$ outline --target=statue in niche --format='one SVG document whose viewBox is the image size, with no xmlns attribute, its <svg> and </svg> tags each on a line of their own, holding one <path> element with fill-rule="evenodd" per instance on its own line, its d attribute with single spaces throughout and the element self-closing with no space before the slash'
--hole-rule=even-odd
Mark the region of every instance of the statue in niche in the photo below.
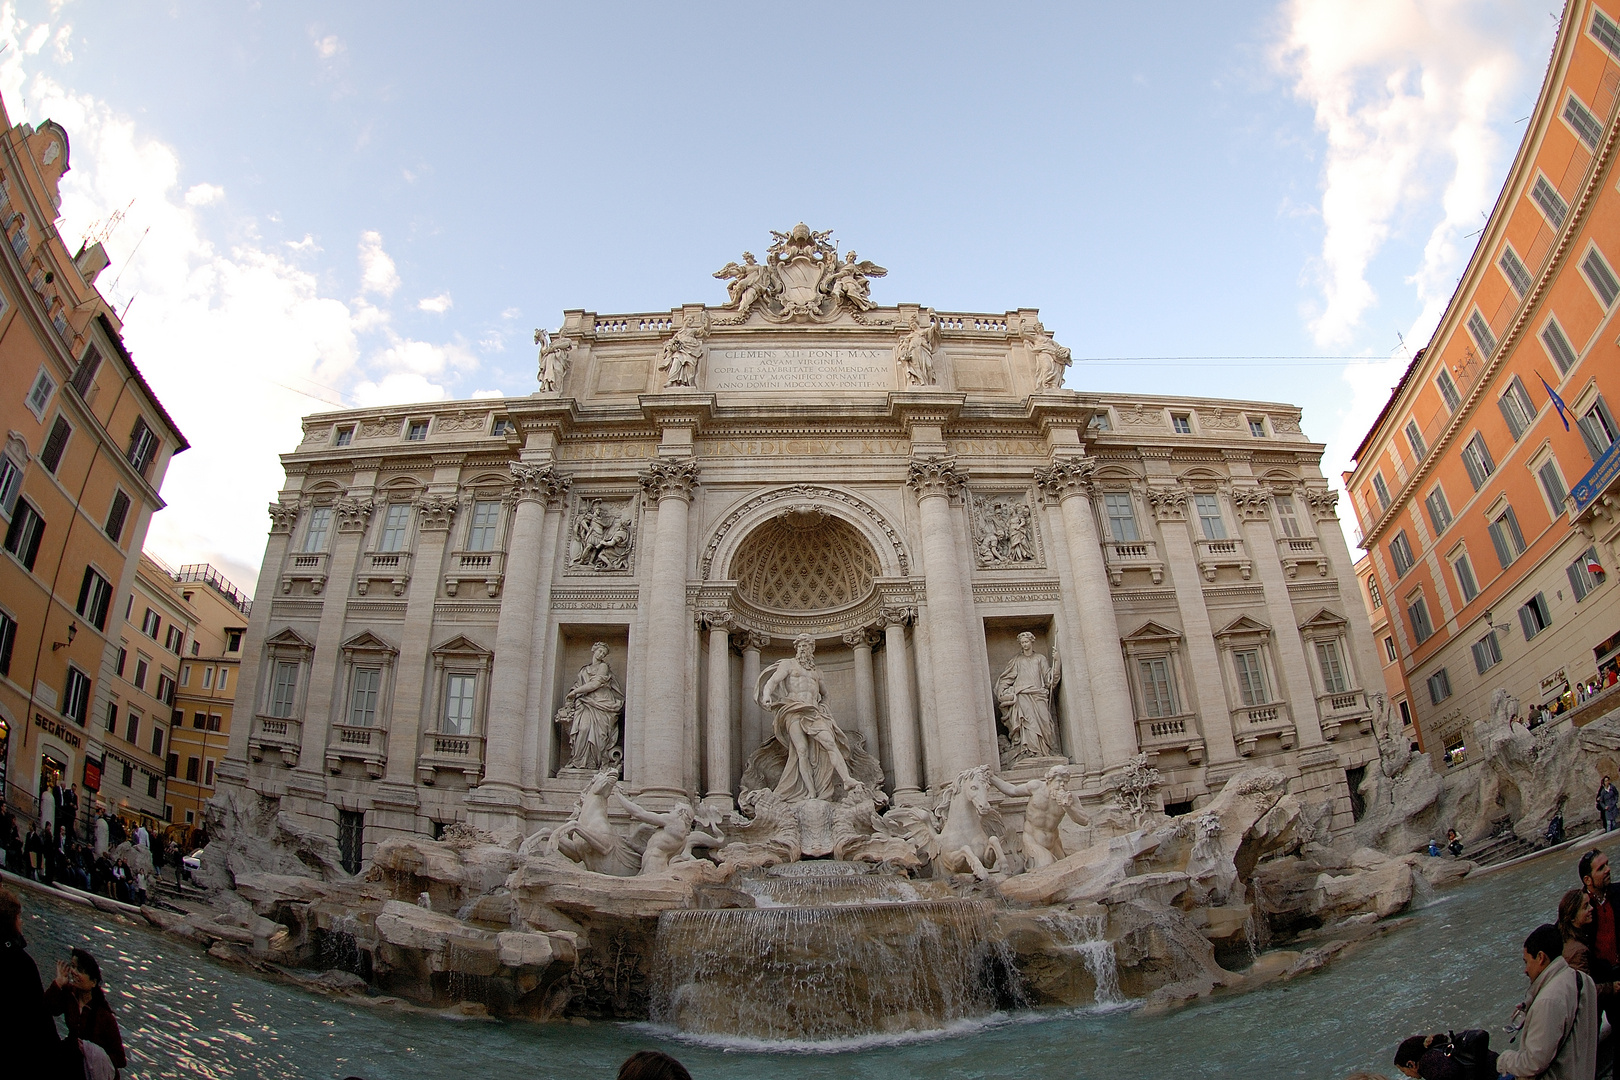
<svg viewBox="0 0 1620 1080">
<path fill-rule="evenodd" d="M 691 853 L 694 846 L 719 848 L 725 841 L 717 828 L 712 832 L 694 829 L 697 819 L 691 804 L 684 799 L 678 800 L 669 812 L 662 814 L 647 810 L 615 789 L 614 796 L 618 803 L 633 819 L 654 827 L 656 831 L 649 836 L 642 853 L 638 874 L 642 876 L 664 873 L 674 864 L 699 860 Z"/>
<path fill-rule="evenodd" d="M 976 555 L 980 566 L 1001 566 L 1020 563 L 1032 563 L 1035 557 L 1031 540 L 1032 521 L 1027 501 L 1021 497 L 1015 499 L 974 497 L 973 517 Z"/>
<path fill-rule="evenodd" d="M 569 768 L 612 770 L 616 776 L 622 756 L 619 746 L 620 728 L 625 702 L 624 695 L 607 660 L 609 648 L 602 641 L 592 645 L 591 661 L 581 668 L 575 683 L 566 693 L 564 707 L 557 712 L 556 722 L 562 729 Z"/>
<path fill-rule="evenodd" d="M 706 351 L 705 341 L 709 332 L 707 316 L 701 312 L 685 315 L 682 325 L 664 345 L 660 355 L 659 370 L 669 372 L 665 388 L 684 387 L 695 387 L 698 367 Z"/>
<path fill-rule="evenodd" d="M 778 661 L 762 673 L 756 686 L 756 702 L 774 714 L 774 738 L 786 749 L 786 763 L 773 791 L 785 801 L 794 802 L 811 799 L 831 801 L 838 797 L 840 784 L 845 792 L 861 785 L 851 774 L 848 762 L 849 740 L 825 706 L 825 684 L 823 674 L 815 668 L 813 637 L 801 634 L 794 642 L 795 656 Z"/>
<path fill-rule="evenodd" d="M 534 332 L 534 343 L 542 346 L 538 355 L 539 368 L 537 378 L 542 392 L 559 392 L 561 380 L 568 374 L 570 355 L 576 344 L 573 340 L 559 332 L 553 336 L 543 329 L 536 328 Z"/>
<path fill-rule="evenodd" d="M 622 571 L 627 569 L 632 545 L 629 520 L 630 508 L 627 503 L 616 508 L 605 505 L 602 500 L 590 500 L 585 509 L 576 519 L 570 566 L 606 571 Z"/>
<path fill-rule="evenodd" d="M 857 261 L 857 253 L 852 249 L 840 263 L 835 255 L 826 259 L 822 265 L 823 277 L 818 289 L 836 306 L 845 304 L 857 311 L 865 312 L 877 306 L 869 299 L 870 287 L 869 278 L 886 276 L 888 270 L 868 260 Z"/>
<path fill-rule="evenodd" d="M 995 773 L 987 774 L 991 785 L 1008 797 L 1027 796 L 1022 837 L 1024 870 L 1041 868 L 1067 857 L 1058 832 L 1065 815 L 1083 827 L 1089 827 L 1089 819 L 1079 810 L 1073 794 L 1066 789 L 1067 767 L 1057 764 L 1048 769 L 1044 777 L 1019 784 L 1011 784 Z"/>
<path fill-rule="evenodd" d="M 913 313 L 909 316 L 907 326 L 895 348 L 896 362 L 901 366 L 907 386 L 928 386 L 936 384 L 932 357 L 938 346 L 938 331 L 930 312 L 925 323 L 921 317 L 921 313 Z"/>
<path fill-rule="evenodd" d="M 1057 344 L 1037 319 L 1025 323 L 1023 334 L 1026 345 L 1036 362 L 1036 386 L 1038 390 L 1061 390 L 1066 370 L 1071 361 L 1071 350 Z"/>
<path fill-rule="evenodd" d="M 1003 766 L 1025 757 L 1059 757 L 1058 741 L 1051 711 L 1051 694 L 1061 677 L 1061 666 L 1055 650 L 1050 659 L 1034 651 L 1035 636 L 1028 631 L 1018 634 L 1020 653 L 1010 660 L 997 679 L 996 694 L 1010 745 L 1010 756 Z"/>
</svg>

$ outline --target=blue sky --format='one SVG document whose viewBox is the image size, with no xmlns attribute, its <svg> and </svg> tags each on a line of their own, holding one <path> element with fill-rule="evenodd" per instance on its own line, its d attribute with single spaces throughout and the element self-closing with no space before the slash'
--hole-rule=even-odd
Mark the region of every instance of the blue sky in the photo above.
<svg viewBox="0 0 1620 1080">
<path fill-rule="evenodd" d="M 125 211 L 106 241 L 114 261 L 100 283 L 122 310 L 132 352 L 197 449 L 175 460 L 149 546 L 168 562 L 213 561 L 251 589 L 264 542 L 263 507 L 282 481 L 275 455 L 297 445 L 299 416 L 328 407 L 533 390 L 532 328 L 556 326 L 565 307 L 627 313 L 725 297 L 710 272 L 801 219 L 890 269 L 873 298 L 979 312 L 1033 305 L 1076 358 L 1068 384 L 1082 390 L 1171 392 L 1293 401 L 1306 407 L 1306 433 L 1330 445 L 1324 469 L 1336 476 L 1413 350 L 1426 341 L 1500 187 L 1546 67 L 1558 11 L 1552 4 L 1401 0 L 1134 5 L 497 5 L 22 2 L 0 5 L 0 89 L 13 120 L 58 119 L 73 139 L 61 230 L 71 244 Z"/>
</svg>

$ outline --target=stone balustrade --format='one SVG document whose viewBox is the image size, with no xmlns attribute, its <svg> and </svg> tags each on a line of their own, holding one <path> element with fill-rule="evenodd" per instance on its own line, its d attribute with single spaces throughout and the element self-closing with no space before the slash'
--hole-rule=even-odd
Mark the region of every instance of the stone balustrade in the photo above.
<svg viewBox="0 0 1620 1080">
<path fill-rule="evenodd" d="M 293 553 L 287 557 L 286 566 L 281 578 L 281 591 L 285 594 L 291 592 L 294 583 L 302 581 L 310 582 L 310 591 L 318 595 L 323 592 L 328 578 L 330 557 L 328 552 L 312 552 L 310 553 Z"/>
<path fill-rule="evenodd" d="M 1318 694 L 1316 700 L 1324 738 L 1330 741 L 1336 739 L 1343 724 L 1347 722 L 1357 723 L 1367 734 L 1371 729 L 1371 710 L 1367 702 L 1365 692 L 1358 688 L 1342 692 Z"/>
<path fill-rule="evenodd" d="M 1250 580 L 1252 569 L 1252 563 L 1245 540 L 1238 538 L 1216 540 L 1196 539 L 1196 552 L 1199 568 L 1206 581 L 1214 581 L 1217 571 L 1225 566 L 1239 569 L 1243 580 Z"/>
<path fill-rule="evenodd" d="M 498 597 L 504 576 L 506 556 L 505 551 L 453 551 L 451 555 L 445 577 L 445 591 L 448 596 L 456 597 L 463 582 L 483 586 L 488 598 Z"/>
<path fill-rule="evenodd" d="M 422 784 L 433 785 L 438 770 L 458 771 L 464 774 L 469 787 L 475 787 L 480 782 L 483 772 L 485 753 L 485 738 L 481 735 L 434 732 L 425 732 L 417 764 L 417 778 Z"/>
<path fill-rule="evenodd" d="M 249 742 L 250 755 L 255 762 L 261 762 L 268 756 L 279 755 L 287 768 L 296 767 L 299 762 L 303 722 L 297 719 L 255 715 Z"/>
<path fill-rule="evenodd" d="M 1253 706 L 1242 706 L 1231 711 L 1231 722 L 1239 753 L 1246 757 L 1253 754 L 1260 739 L 1269 736 L 1278 736 L 1284 749 L 1292 749 L 1296 740 L 1295 729 L 1288 702 L 1279 701 Z"/>
<path fill-rule="evenodd" d="M 335 774 L 341 772 L 343 761 L 356 761 L 363 764 L 371 778 L 380 779 L 384 774 L 387 755 L 387 733 L 383 728 L 333 723 L 330 727 L 330 739 L 325 752 L 326 771 Z"/>
<path fill-rule="evenodd" d="M 1313 537 L 1282 537 L 1277 540 L 1278 556 L 1289 579 L 1296 578 L 1300 564 L 1314 564 L 1319 577 L 1327 577 L 1329 572 L 1329 563 L 1318 540 Z"/>
<path fill-rule="evenodd" d="M 1110 582 L 1115 587 L 1121 586 L 1124 571 L 1136 569 L 1145 570 L 1150 573 L 1154 585 L 1162 585 L 1165 565 L 1160 557 L 1156 541 L 1150 540 L 1126 541 L 1110 541 L 1104 543 L 1104 555 Z"/>
<path fill-rule="evenodd" d="M 1196 765 L 1202 762 L 1204 755 L 1204 743 L 1197 726 L 1196 713 L 1186 713 L 1166 717 L 1137 719 L 1138 744 L 1141 751 L 1154 755 L 1167 751 L 1185 751 L 1189 764 Z"/>
<path fill-rule="evenodd" d="M 363 555 L 356 577 L 356 592 L 362 596 L 368 595 L 372 582 L 386 582 L 392 589 L 393 596 L 402 596 L 410 579 L 412 562 L 412 553 L 404 551 L 390 552 L 368 552 Z"/>
</svg>

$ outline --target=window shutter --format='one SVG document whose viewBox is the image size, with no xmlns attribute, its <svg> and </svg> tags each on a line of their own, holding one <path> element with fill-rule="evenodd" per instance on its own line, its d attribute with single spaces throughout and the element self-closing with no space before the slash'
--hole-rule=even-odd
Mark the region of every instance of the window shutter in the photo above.
<svg viewBox="0 0 1620 1080">
<path fill-rule="evenodd" d="M 72 430 L 65 418 L 58 416 L 55 421 L 40 455 L 40 461 L 49 472 L 56 473 L 67 441 Z"/>
<path fill-rule="evenodd" d="M 123 529 L 130 505 L 129 497 L 123 491 L 118 491 L 115 495 L 105 528 L 106 535 L 116 544 L 120 542 Z"/>
<path fill-rule="evenodd" d="M 92 344 L 87 349 L 70 380 L 70 383 L 82 399 L 88 395 L 102 361 L 102 357 L 96 347 Z"/>
</svg>

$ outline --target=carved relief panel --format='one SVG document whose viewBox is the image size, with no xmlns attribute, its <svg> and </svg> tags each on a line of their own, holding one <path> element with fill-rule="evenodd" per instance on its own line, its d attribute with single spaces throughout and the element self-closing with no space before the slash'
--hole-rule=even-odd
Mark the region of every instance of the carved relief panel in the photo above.
<svg viewBox="0 0 1620 1080">
<path fill-rule="evenodd" d="M 980 568 L 1006 569 L 1044 567 L 1044 562 L 1028 490 L 972 492 L 969 500 L 976 565 Z"/>
<path fill-rule="evenodd" d="M 568 549 L 565 573 L 572 575 L 595 574 L 633 574 L 641 499 L 628 488 L 575 492 L 568 527 Z"/>
</svg>

